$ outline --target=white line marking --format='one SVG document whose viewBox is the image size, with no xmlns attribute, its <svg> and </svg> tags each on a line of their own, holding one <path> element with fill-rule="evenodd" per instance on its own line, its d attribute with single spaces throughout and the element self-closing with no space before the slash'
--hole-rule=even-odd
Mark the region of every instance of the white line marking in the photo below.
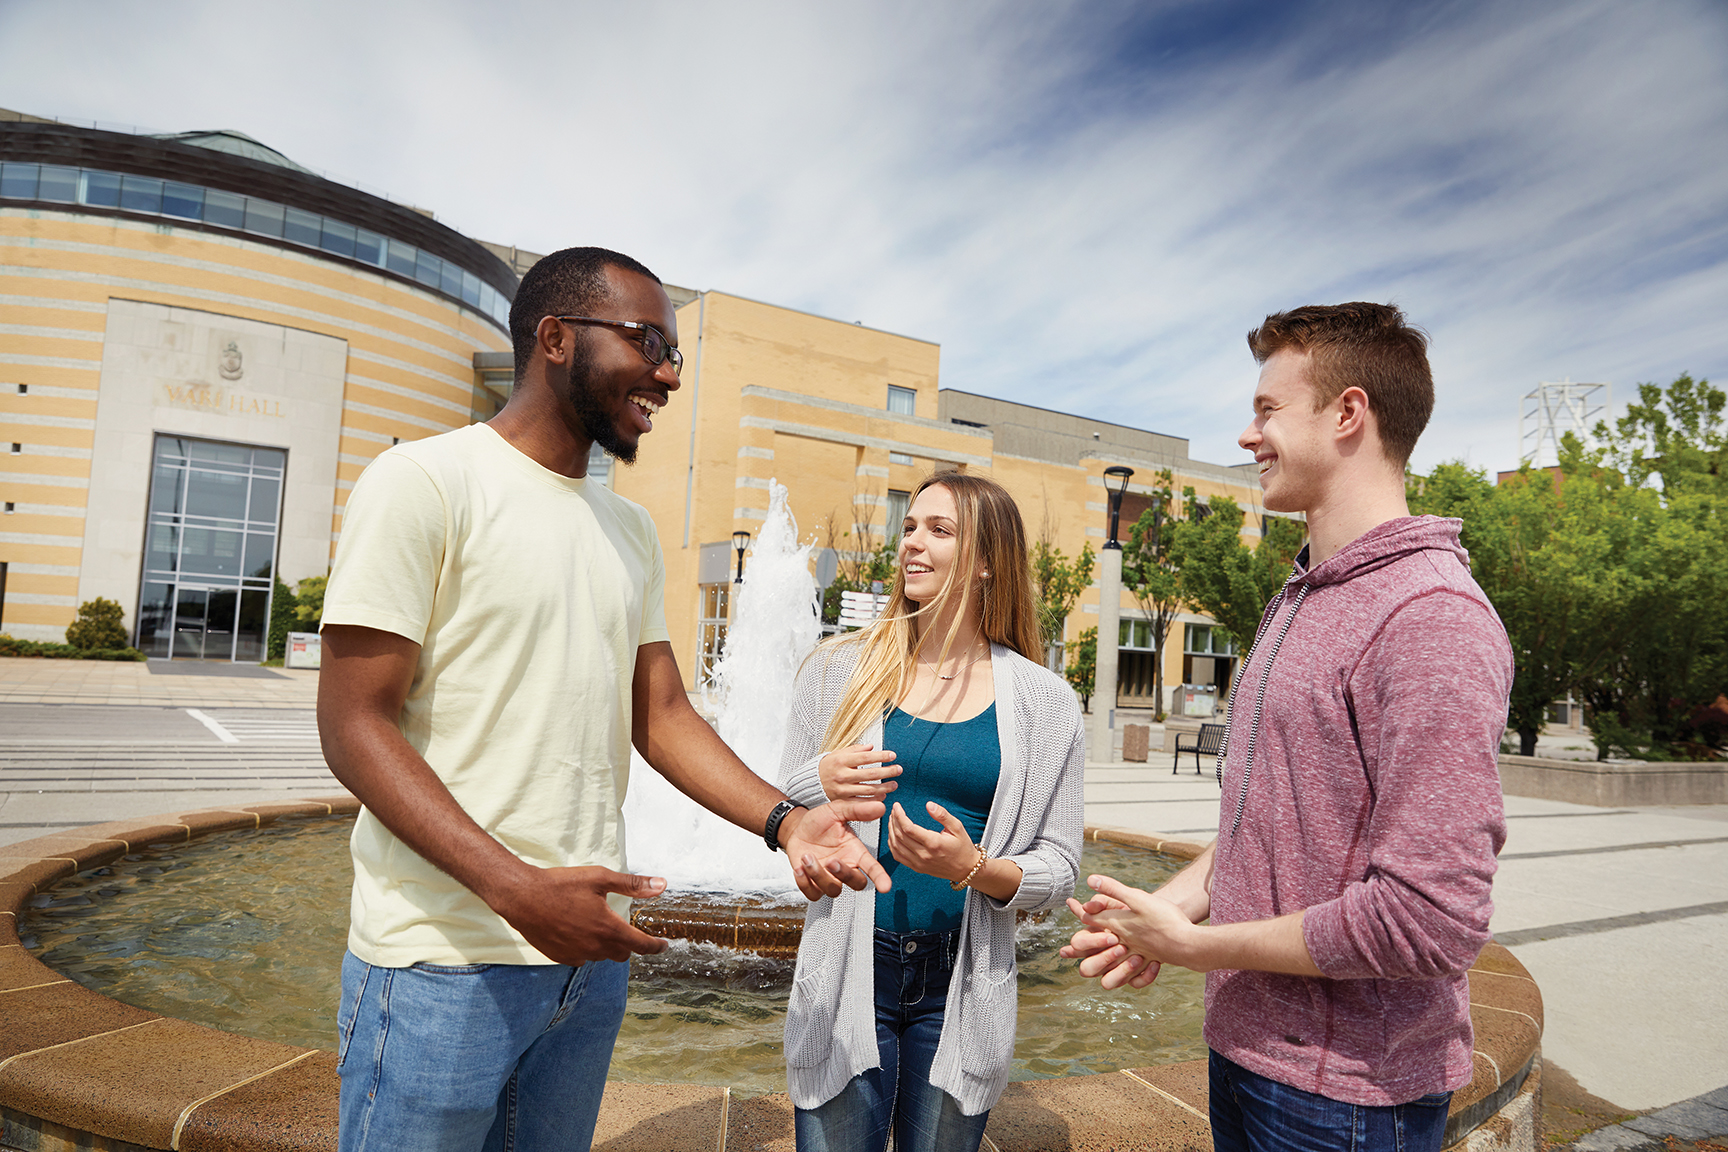
<svg viewBox="0 0 1728 1152">
<path fill-rule="evenodd" d="M 184 711 L 191 717 L 206 727 L 222 742 L 231 744 L 240 742 L 238 737 L 230 732 L 218 722 L 198 709 L 188 708 Z"/>
</svg>

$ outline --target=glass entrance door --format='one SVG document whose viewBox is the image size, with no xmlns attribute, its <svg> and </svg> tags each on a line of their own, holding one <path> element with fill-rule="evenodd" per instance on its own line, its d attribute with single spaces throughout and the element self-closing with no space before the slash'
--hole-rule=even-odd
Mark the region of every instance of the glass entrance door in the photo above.
<svg viewBox="0 0 1728 1152">
<path fill-rule="evenodd" d="M 156 442 L 139 610 L 138 646 L 147 656 L 253 662 L 264 660 L 286 454 L 282 450 L 158 435 Z"/>
<path fill-rule="evenodd" d="M 176 658 L 205 659 L 205 617 L 208 604 L 208 589 L 181 588 L 175 601 L 172 656 Z"/>
<path fill-rule="evenodd" d="M 239 595 L 234 589 L 215 589 L 180 586 L 175 597 L 172 654 L 174 658 L 220 660 L 235 660 L 236 621 Z"/>
</svg>

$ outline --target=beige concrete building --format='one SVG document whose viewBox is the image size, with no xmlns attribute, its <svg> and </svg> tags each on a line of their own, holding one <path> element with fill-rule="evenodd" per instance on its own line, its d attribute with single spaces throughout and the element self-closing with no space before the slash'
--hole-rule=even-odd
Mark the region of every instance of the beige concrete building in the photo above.
<svg viewBox="0 0 1728 1152">
<path fill-rule="evenodd" d="M 475 353 L 507 349 L 506 314 L 519 277 L 500 255 L 418 211 L 321 178 L 237 132 L 136 137 L 0 113 L 0 609 L 0 628 L 19 638 L 59 641 L 80 603 L 100 596 L 120 602 L 136 642 L 152 655 L 259 661 L 273 579 L 294 580 L 326 572 L 349 487 L 367 463 L 390 444 L 458 427 L 493 413 L 503 397 L 474 366 Z"/>
<path fill-rule="evenodd" d="M 260 660 L 272 585 L 326 572 L 353 480 L 390 443 L 439 433 L 494 414 L 509 392 L 508 301 L 536 254 L 461 236 L 423 212 L 329 181 L 237 132 L 133 136 L 0 113 L 0 629 L 20 638 L 60 641 L 79 604 L 99 596 L 120 602 L 135 642 L 153 657 Z M 934 470 L 988 471 L 1017 495 L 1030 529 L 1072 556 L 1103 543 L 1108 517 L 1102 470 L 1117 463 L 1136 469 L 1121 519 L 1125 538 L 1161 468 L 1205 497 L 1227 494 L 1249 509 L 1250 538 L 1261 523 L 1253 470 L 1190 460 L 1186 439 L 940 388 L 937 344 L 730 295 L 670 287 L 686 362 L 682 384 L 629 469 L 596 455 L 590 474 L 647 507 L 659 527 L 667 561 L 667 615 L 678 657 L 694 687 L 724 633 L 735 533 L 761 527 L 771 479 L 785 483 L 802 533 L 830 552 L 817 575 L 895 533 L 912 487 Z M 1164 683 L 1228 684 L 1230 659 L 1201 616 L 1183 616 L 1169 634 Z M 1120 704 L 1151 705 L 1151 655 L 1144 620 L 1124 594 Z M 1097 618 L 1096 588 L 1068 621 L 1070 641 Z"/>
</svg>

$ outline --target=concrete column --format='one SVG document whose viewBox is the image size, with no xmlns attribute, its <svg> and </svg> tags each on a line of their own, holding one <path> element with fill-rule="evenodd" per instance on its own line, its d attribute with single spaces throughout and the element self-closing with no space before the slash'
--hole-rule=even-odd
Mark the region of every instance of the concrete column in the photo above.
<svg viewBox="0 0 1728 1152">
<path fill-rule="evenodd" d="M 1117 697 L 1119 625 L 1122 553 L 1120 547 L 1107 545 L 1099 554 L 1100 607 L 1096 659 L 1096 670 L 1089 738 L 1088 759 L 1102 764 L 1114 761 L 1113 744 L 1114 716 Z"/>
</svg>

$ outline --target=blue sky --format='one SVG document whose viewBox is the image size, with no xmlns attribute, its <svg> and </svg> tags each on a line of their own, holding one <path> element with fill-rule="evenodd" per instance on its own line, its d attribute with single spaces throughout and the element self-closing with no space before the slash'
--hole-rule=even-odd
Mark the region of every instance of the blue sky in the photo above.
<svg viewBox="0 0 1728 1152">
<path fill-rule="evenodd" d="M 1519 398 L 1541 380 L 1610 381 L 1618 408 L 1639 381 L 1728 376 L 1728 12 L 1719 0 L 1624 3 L 1290 2 L 742 4 L 351 4 L 101 3 L 74 20 L 47 0 L 0 0 L 0 107 L 164 130 L 235 127 L 312 166 L 431 209 L 460 231 L 537 250 L 595 242 L 636 254 L 670 282 L 732 292 L 940 342 L 943 384 L 1187 436 L 1197 458 L 1233 464 L 1255 372 L 1242 335 L 1269 311 L 1318 301 L 1394 300 L 1431 333 L 1440 403 L 1413 463 L 1422 470 L 1449 458 L 1497 469 L 1515 461 Z"/>
</svg>

